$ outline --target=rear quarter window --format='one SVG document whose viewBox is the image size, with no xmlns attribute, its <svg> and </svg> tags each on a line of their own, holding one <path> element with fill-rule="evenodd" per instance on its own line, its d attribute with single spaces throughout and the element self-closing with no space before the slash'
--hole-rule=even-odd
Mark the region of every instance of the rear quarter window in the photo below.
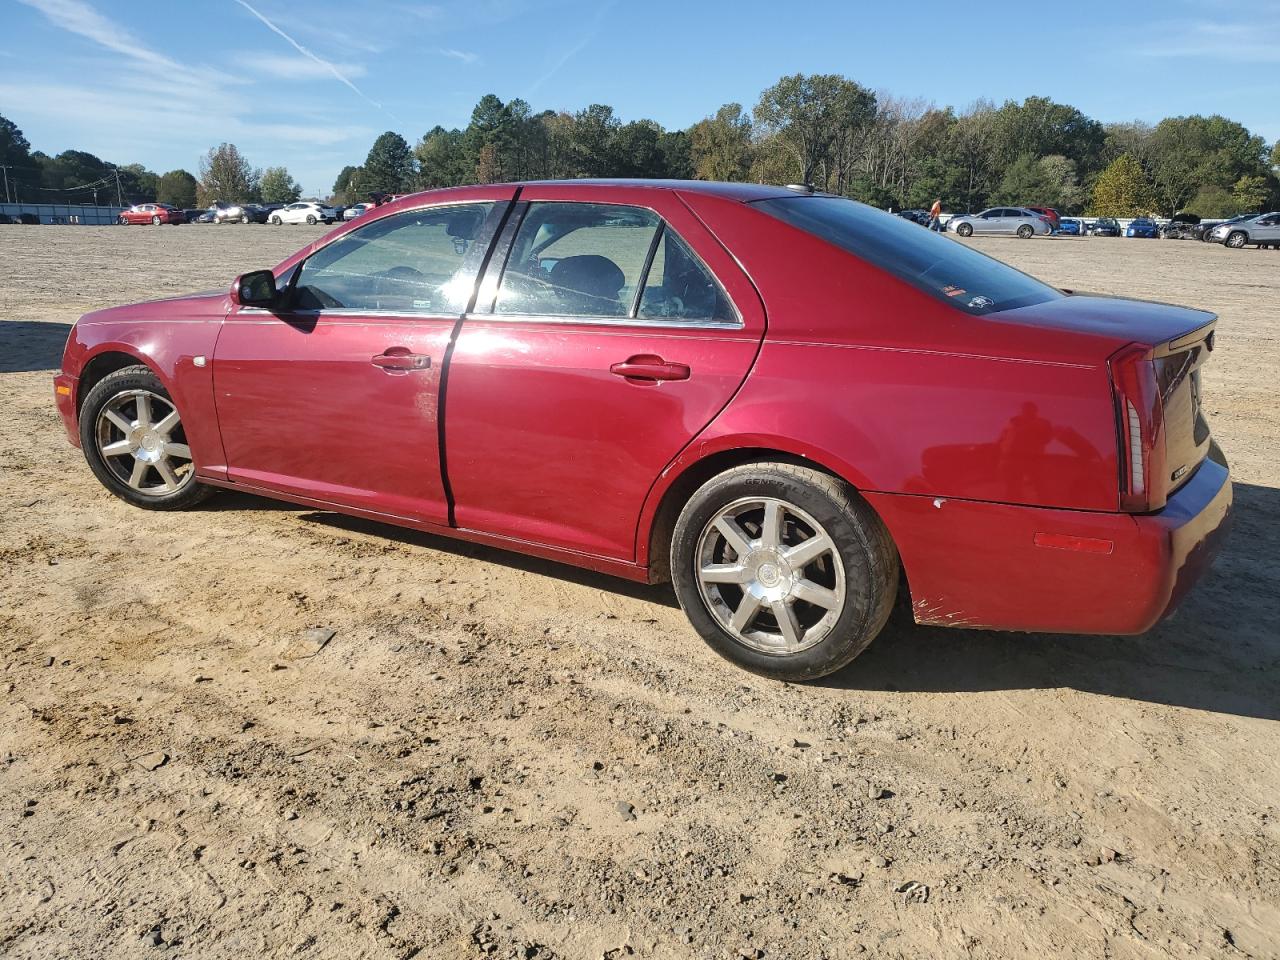
<svg viewBox="0 0 1280 960">
<path fill-rule="evenodd" d="M 1048 285 L 943 234 L 922 230 L 915 224 L 857 202 L 838 197 L 818 196 L 781 198 L 757 201 L 753 205 L 762 211 L 827 242 L 953 306 L 973 315 L 984 315 L 1059 298 L 1064 295 Z"/>
</svg>

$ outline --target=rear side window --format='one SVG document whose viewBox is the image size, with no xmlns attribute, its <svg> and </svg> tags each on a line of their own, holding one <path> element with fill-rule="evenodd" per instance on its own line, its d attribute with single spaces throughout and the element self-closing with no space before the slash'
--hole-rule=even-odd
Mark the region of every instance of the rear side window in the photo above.
<svg viewBox="0 0 1280 960">
<path fill-rule="evenodd" d="M 294 306 L 299 309 L 341 309 L 389 312 L 456 313 L 464 309 L 471 287 L 459 291 L 451 285 L 493 205 L 488 202 L 404 212 L 379 219 L 334 241 L 303 262 L 294 291 Z"/>
<path fill-rule="evenodd" d="M 653 211 L 632 206 L 565 202 L 531 203 L 516 232 L 492 310 L 498 314 L 576 318 L 666 320 L 674 322 L 736 322 L 736 315 L 718 284 L 685 242 Z"/>
<path fill-rule="evenodd" d="M 849 199 L 815 196 L 758 200 L 754 205 L 763 211 L 848 252 L 931 295 L 969 313 L 982 315 L 1056 299 L 1064 295 L 1046 284 L 939 233 L 920 230 L 916 225 Z"/>
</svg>

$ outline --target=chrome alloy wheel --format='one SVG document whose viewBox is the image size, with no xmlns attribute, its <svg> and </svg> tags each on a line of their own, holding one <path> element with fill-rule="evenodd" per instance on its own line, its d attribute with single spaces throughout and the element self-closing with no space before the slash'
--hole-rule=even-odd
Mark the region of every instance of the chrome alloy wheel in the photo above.
<svg viewBox="0 0 1280 960">
<path fill-rule="evenodd" d="M 105 465 L 119 480 L 138 493 L 148 496 L 169 495 L 185 487 L 194 479 L 194 466 L 177 411 L 172 402 L 164 397 L 146 390 L 128 390 L 115 395 L 100 410 L 95 427 L 97 448 Z"/>
<path fill-rule="evenodd" d="M 733 501 L 712 517 L 701 534 L 695 560 L 698 586 L 704 603 L 720 625 L 743 644 L 765 654 L 788 655 L 804 651 L 823 640 L 840 618 L 846 599 L 845 573 L 841 557 L 831 536 L 806 512 L 777 498 L 749 497 Z"/>
</svg>

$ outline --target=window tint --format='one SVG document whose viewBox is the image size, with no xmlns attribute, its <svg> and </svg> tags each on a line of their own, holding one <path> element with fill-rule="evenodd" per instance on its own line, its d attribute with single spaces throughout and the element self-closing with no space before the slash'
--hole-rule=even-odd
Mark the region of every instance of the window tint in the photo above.
<svg viewBox="0 0 1280 960">
<path fill-rule="evenodd" d="M 726 297 L 708 270 L 696 257 L 684 241 L 668 228 L 664 228 L 642 291 L 637 317 L 643 319 L 733 323 L 737 319 Z"/>
<path fill-rule="evenodd" d="M 942 300 L 976 315 L 1053 300 L 1063 295 L 1047 285 L 940 233 L 922 230 L 910 222 L 844 198 L 817 196 L 773 199 L 755 202 L 755 207 L 844 250 Z"/>
<path fill-rule="evenodd" d="M 452 284 L 475 237 L 493 204 L 480 203 L 407 212 L 377 220 L 329 244 L 303 263 L 295 288 L 294 306 L 300 309 L 353 309 L 394 312 L 454 313 L 463 310 L 470 293 L 470 283 L 464 291 Z"/>
<path fill-rule="evenodd" d="M 499 288 L 493 312 L 503 314 L 552 315 L 594 317 L 627 317 L 660 221 L 656 214 L 640 208 L 615 205 L 547 202 L 531 204 L 517 232 Z"/>
</svg>

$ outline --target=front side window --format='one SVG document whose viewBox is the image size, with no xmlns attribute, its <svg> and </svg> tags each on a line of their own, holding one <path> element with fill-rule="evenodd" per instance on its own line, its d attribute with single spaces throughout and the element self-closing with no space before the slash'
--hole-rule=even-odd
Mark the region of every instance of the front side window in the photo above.
<svg viewBox="0 0 1280 960">
<path fill-rule="evenodd" d="M 754 202 L 755 207 L 847 252 L 937 298 L 973 314 L 983 315 L 1060 298 L 1064 294 L 1041 282 L 942 234 L 921 230 L 909 222 L 854 201 L 836 197 L 815 196 L 779 198 Z"/>
<path fill-rule="evenodd" d="M 305 310 L 343 309 L 385 312 L 461 313 L 470 294 L 470 285 L 454 279 L 465 276 L 460 269 L 493 204 L 475 203 L 466 205 L 409 211 L 379 219 L 327 245 L 302 264 L 294 290 L 293 307 Z"/>
</svg>

